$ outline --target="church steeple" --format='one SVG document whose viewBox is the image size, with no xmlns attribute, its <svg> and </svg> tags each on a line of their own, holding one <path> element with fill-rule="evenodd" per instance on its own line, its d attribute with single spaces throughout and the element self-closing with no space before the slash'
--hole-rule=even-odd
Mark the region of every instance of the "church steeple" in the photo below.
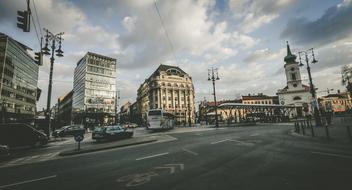
<svg viewBox="0 0 352 190">
<path fill-rule="evenodd" d="M 295 62 L 296 58 L 296 55 L 292 54 L 291 49 L 290 51 L 290 47 L 288 41 L 286 41 L 287 45 L 287 54 L 284 59 L 284 60 L 286 63 L 290 63 Z"/>
</svg>

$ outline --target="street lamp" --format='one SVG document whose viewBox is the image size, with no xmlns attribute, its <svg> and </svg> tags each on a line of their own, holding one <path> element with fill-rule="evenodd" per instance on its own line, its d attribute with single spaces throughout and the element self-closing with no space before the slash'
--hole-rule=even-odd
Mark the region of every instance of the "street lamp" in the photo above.
<svg viewBox="0 0 352 190">
<path fill-rule="evenodd" d="M 217 104 L 216 97 L 215 82 L 216 80 L 220 80 L 219 76 L 218 75 L 218 69 L 216 68 L 210 68 L 212 69 L 208 69 L 208 81 L 212 81 L 213 87 L 213 92 L 215 107 L 215 127 L 217 128 L 219 127 L 218 122 Z"/>
<path fill-rule="evenodd" d="M 310 49 L 303 51 L 298 52 L 299 56 L 299 66 L 304 66 L 301 59 L 301 54 L 304 54 L 307 67 L 308 75 L 309 78 L 310 92 L 312 96 L 313 100 L 313 111 L 317 127 L 322 125 L 320 116 L 319 112 L 319 108 L 318 103 L 316 97 L 316 93 L 315 88 L 313 84 L 310 68 L 308 55 L 311 54 L 313 60 L 310 62 L 314 64 L 318 62 L 315 58 L 314 52 L 313 48 L 310 48 Z"/>
<path fill-rule="evenodd" d="M 62 43 L 63 37 L 62 39 L 63 32 L 54 35 L 54 34 L 47 29 L 43 28 L 46 33 L 45 38 L 45 46 L 42 50 L 43 54 L 47 55 L 51 55 L 50 60 L 50 68 L 49 83 L 48 87 L 47 106 L 46 111 L 45 118 L 47 122 L 47 126 L 48 126 L 46 130 L 47 135 L 50 136 L 51 127 L 50 110 L 52 87 L 52 86 L 53 66 L 55 58 L 55 53 L 56 51 L 56 56 L 61 57 L 63 57 L 63 53 L 64 53 L 61 49 Z M 58 43 L 58 49 L 55 48 L 57 48 L 56 43 Z M 49 48 L 50 45 L 51 51 Z"/>
</svg>

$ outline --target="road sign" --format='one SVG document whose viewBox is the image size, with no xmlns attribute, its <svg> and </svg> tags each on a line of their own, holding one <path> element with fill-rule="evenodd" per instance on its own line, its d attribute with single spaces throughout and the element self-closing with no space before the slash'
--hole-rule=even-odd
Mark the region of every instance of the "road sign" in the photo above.
<svg viewBox="0 0 352 190">
<path fill-rule="evenodd" d="M 84 138 L 85 137 L 81 134 L 77 134 L 79 135 L 75 135 L 74 138 L 76 142 L 81 142 Z"/>
</svg>

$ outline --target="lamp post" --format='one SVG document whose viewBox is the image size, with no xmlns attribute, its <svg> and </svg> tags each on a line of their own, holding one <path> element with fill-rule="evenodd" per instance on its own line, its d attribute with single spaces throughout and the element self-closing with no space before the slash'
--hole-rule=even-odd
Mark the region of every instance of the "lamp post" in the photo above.
<svg viewBox="0 0 352 190">
<path fill-rule="evenodd" d="M 306 67 L 308 72 L 309 82 L 310 88 L 310 92 L 312 96 L 313 100 L 313 112 L 317 127 L 322 125 L 320 116 L 319 111 L 319 106 L 316 97 L 316 93 L 314 85 L 312 79 L 310 67 L 309 62 L 309 55 L 311 55 L 313 60 L 310 62 L 314 64 L 318 62 L 315 58 L 314 52 L 313 48 L 310 48 L 310 49 L 303 51 L 298 52 L 299 56 L 299 66 L 304 66 L 301 59 L 301 54 L 304 54 L 306 63 Z"/>
<path fill-rule="evenodd" d="M 215 127 L 217 128 L 219 127 L 218 122 L 217 104 L 216 97 L 215 82 L 216 80 L 220 80 L 219 76 L 218 75 L 218 69 L 216 68 L 210 68 L 212 69 L 208 69 L 208 81 L 212 81 L 213 87 L 213 92 L 215 107 Z"/>
<path fill-rule="evenodd" d="M 63 53 L 65 53 L 61 50 L 62 38 L 63 32 L 54 35 L 54 34 L 47 29 L 43 28 L 46 33 L 45 38 L 45 47 L 42 49 L 42 53 L 46 55 L 51 55 L 50 60 L 50 68 L 49 83 L 48 87 L 47 106 L 45 116 L 45 117 L 47 124 L 47 128 L 45 132 L 46 132 L 49 137 L 50 135 L 51 128 L 50 109 L 51 99 L 52 87 L 52 83 L 53 69 L 55 58 L 55 53 L 56 51 L 56 56 L 61 57 L 63 57 Z M 55 48 L 57 48 L 57 44 L 55 43 L 58 43 L 58 49 Z M 52 49 L 49 49 L 49 45 L 50 47 Z"/>
</svg>

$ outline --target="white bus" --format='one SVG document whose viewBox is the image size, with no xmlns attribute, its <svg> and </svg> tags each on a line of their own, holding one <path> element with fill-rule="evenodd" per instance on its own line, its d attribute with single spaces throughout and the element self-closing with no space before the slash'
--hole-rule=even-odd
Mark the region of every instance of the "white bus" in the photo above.
<svg viewBox="0 0 352 190">
<path fill-rule="evenodd" d="M 166 110 L 160 109 L 152 109 L 148 111 L 147 119 L 148 125 L 148 129 L 154 130 L 161 129 L 169 129 L 174 127 L 176 122 L 176 119 L 174 115 L 165 111 Z"/>
</svg>

